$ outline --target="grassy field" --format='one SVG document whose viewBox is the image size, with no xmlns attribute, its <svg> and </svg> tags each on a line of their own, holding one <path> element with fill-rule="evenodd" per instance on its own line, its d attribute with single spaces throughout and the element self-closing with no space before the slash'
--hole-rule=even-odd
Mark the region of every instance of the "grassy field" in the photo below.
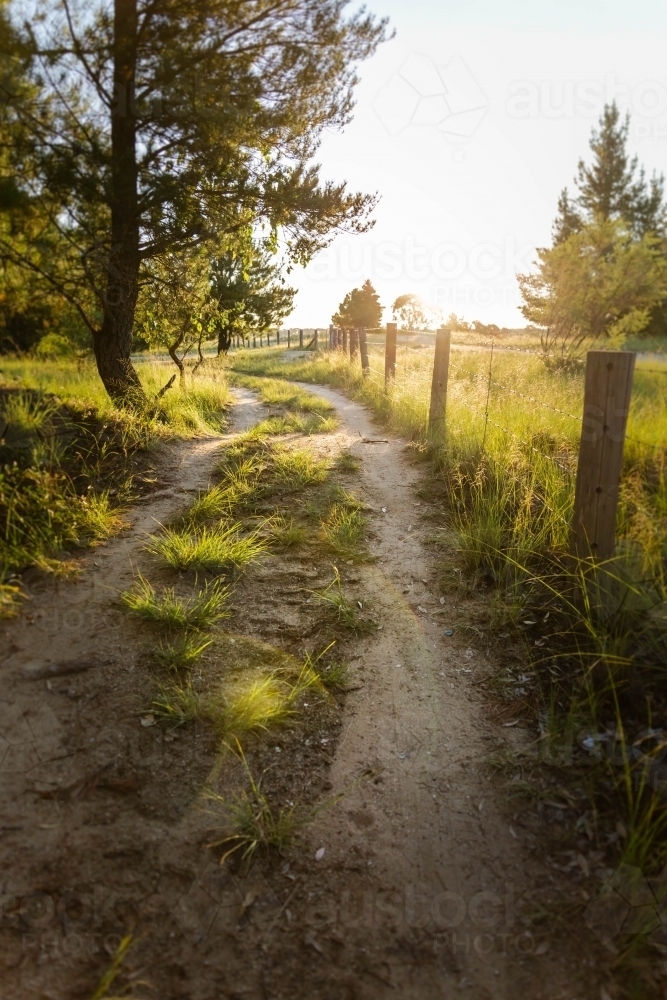
<svg viewBox="0 0 667 1000">
<path fill-rule="evenodd" d="M 108 398 L 92 361 L 47 361 L 1 358 L 0 369 L 0 615 L 12 613 L 20 594 L 14 575 L 33 565 L 52 572 L 65 572 L 72 564 L 69 555 L 78 547 L 108 537 L 122 525 L 122 509 L 134 495 L 133 476 L 150 463 L 150 447 L 159 440 L 221 433 L 225 426 L 229 394 L 225 370 L 211 363 L 188 379 L 184 391 L 174 386 L 158 402 L 150 403 L 171 375 L 170 365 L 142 364 L 138 370 L 150 404 L 144 411 L 117 408 Z"/>
</svg>

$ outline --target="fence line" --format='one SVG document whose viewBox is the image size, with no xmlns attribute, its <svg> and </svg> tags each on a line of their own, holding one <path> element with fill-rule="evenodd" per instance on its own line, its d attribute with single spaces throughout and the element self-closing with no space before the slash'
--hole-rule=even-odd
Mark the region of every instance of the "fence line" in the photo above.
<svg viewBox="0 0 667 1000">
<path fill-rule="evenodd" d="M 526 449 L 555 466 L 563 476 L 574 477 L 574 504 L 571 524 L 541 496 L 541 503 L 571 531 L 573 551 L 578 555 L 590 555 L 604 559 L 614 552 L 616 509 L 618 503 L 626 428 L 636 353 L 588 351 L 586 360 L 572 359 L 585 366 L 585 381 L 582 415 L 578 416 L 545 400 L 512 387 L 494 378 L 494 362 L 499 355 L 494 337 L 489 345 L 477 345 L 490 352 L 485 384 L 484 409 L 478 409 L 457 395 L 456 402 L 484 421 L 481 445 L 485 449 L 488 426 L 494 427 Z M 566 464 L 494 419 L 492 386 L 582 425 L 577 460 Z M 418 352 L 407 345 L 396 351 L 394 336 L 386 338 L 384 391 L 399 391 L 403 381 L 404 391 L 410 387 L 426 388 L 429 380 L 425 367 L 410 365 L 410 355 Z M 449 354 L 451 347 L 449 329 L 437 334 L 429 416 L 429 434 L 442 430 L 446 435 L 446 406 Z M 508 350 L 545 359 L 544 353 L 508 346 Z M 366 366 L 363 374 L 377 387 L 381 387 L 380 378 Z M 662 447 L 628 436 L 628 440 L 658 451 Z"/>
</svg>

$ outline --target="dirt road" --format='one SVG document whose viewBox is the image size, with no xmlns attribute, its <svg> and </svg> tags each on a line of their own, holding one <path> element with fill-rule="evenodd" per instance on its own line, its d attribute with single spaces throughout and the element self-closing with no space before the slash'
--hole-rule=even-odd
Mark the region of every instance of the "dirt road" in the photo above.
<svg viewBox="0 0 667 1000">
<path fill-rule="evenodd" d="M 154 683 L 142 652 L 142 636 L 111 600 L 145 564 L 144 535 L 183 506 L 185 498 L 204 485 L 224 437 L 171 447 L 156 463 L 161 487 L 132 512 L 129 530 L 88 556 L 80 580 L 53 586 L 36 576 L 32 601 L 19 621 L 5 624 L 0 728 L 5 754 L 0 769 L 3 925 L 0 929 L 1 1000 L 89 998 L 124 932 L 133 927 L 137 943 L 124 965 L 123 995 L 149 1000 L 259 998 L 432 1000 L 461 995 L 481 1000 L 598 997 L 593 967 L 581 983 L 581 959 L 564 953 L 555 922 L 559 906 L 553 876 L 540 860 L 539 848 L 513 822 L 485 760 L 499 746 L 526 738 L 519 726 L 495 722 L 479 686 L 493 670 L 494 647 L 484 630 L 452 628 L 453 600 L 439 595 L 437 566 L 429 543 L 434 514 L 417 495 L 420 472 L 404 453 L 405 443 L 377 430 L 362 407 L 330 389 L 307 387 L 333 401 L 342 419 L 340 431 L 308 440 L 321 455 L 349 449 L 362 460 L 358 489 L 370 508 L 373 561 L 347 572 L 354 595 L 380 626 L 351 649 L 354 676 L 340 722 L 318 741 L 325 796 L 343 794 L 337 805 L 323 810 L 288 860 L 258 865 L 246 876 L 218 866 L 208 847 L 212 820 L 202 809 L 199 792 L 219 769 L 215 743 L 207 733 L 173 734 L 140 725 Z M 327 566 L 285 565 L 273 555 L 249 587 L 277 579 L 327 573 Z M 284 606 L 261 590 L 264 609 L 256 634 L 277 633 L 287 620 Z M 242 431 L 259 418 L 261 410 L 249 393 L 239 391 L 233 427 Z M 74 675 L 25 679 L 32 672 L 65 660 L 87 665 Z M 538 925 L 527 916 L 549 893 L 553 884 L 553 908 Z M 304 738 L 297 733 L 268 748 L 285 759 Z M 241 604 L 232 627 L 253 631 L 253 618 Z"/>
</svg>

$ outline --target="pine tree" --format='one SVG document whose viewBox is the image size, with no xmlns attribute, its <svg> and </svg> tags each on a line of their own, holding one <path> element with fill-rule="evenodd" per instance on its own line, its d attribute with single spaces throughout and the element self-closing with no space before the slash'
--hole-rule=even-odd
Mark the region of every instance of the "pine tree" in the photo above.
<svg viewBox="0 0 667 1000">
<path fill-rule="evenodd" d="M 604 107 L 598 130 L 594 129 L 589 143 L 593 156 L 590 166 L 580 159 L 575 183 L 578 193 L 572 200 L 566 188 L 562 191 L 558 204 L 558 213 L 553 226 L 553 244 L 558 245 L 589 222 L 624 219 L 637 240 L 649 232 L 667 239 L 667 210 L 664 203 L 664 178 L 654 174 L 648 182 L 643 168 L 638 169 L 638 157 L 629 158 L 626 147 L 629 133 L 629 114 L 622 119 L 617 105 L 613 103 Z"/>
<path fill-rule="evenodd" d="M 255 250 L 253 258 L 249 263 L 244 255 L 227 254 L 213 261 L 211 276 L 211 292 L 217 303 L 217 313 L 215 324 L 218 340 L 218 353 L 227 353 L 235 334 L 246 335 L 255 331 L 260 332 L 280 323 L 292 310 L 296 290 L 285 284 L 280 267 L 265 249 Z"/>
<path fill-rule="evenodd" d="M 383 308 L 379 300 L 379 296 L 368 278 L 360 288 L 356 288 L 347 294 L 340 305 L 336 314 L 332 317 L 332 321 L 335 325 L 348 328 L 363 327 L 367 329 L 375 329 L 381 324 Z"/>
</svg>

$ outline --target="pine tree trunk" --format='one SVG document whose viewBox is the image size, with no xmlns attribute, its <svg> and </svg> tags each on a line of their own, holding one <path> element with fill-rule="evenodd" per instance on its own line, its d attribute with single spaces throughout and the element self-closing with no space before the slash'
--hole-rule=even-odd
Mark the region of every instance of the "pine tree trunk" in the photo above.
<svg viewBox="0 0 667 1000">
<path fill-rule="evenodd" d="M 98 371 L 111 398 L 122 403 L 143 401 L 144 394 L 130 358 L 135 311 L 138 297 L 139 245 L 138 173 L 136 153 L 135 74 L 138 19 L 137 14 L 137 0 L 114 0 L 114 103 L 111 120 L 111 242 L 107 265 L 107 280 L 104 298 L 102 327 L 93 339 Z"/>
</svg>

